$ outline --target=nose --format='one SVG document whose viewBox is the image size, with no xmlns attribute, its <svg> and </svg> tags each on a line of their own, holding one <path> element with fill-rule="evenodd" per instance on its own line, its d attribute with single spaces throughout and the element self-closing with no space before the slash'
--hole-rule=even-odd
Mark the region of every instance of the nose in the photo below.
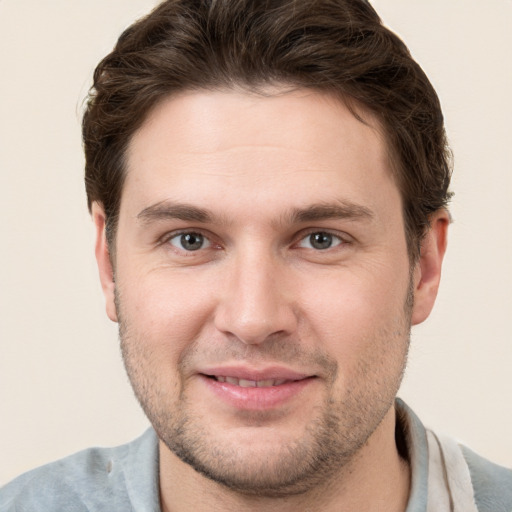
<svg viewBox="0 0 512 512">
<path fill-rule="evenodd" d="M 215 327 L 225 334 L 233 336 L 245 344 L 250 345 L 260 344 L 278 335 L 287 337 L 297 329 L 297 317 L 293 294 L 290 285 L 290 277 L 285 264 L 275 260 L 270 255 L 253 254 L 249 255 L 240 255 L 231 262 L 226 281 L 221 285 L 222 291 L 215 313 Z"/>
</svg>

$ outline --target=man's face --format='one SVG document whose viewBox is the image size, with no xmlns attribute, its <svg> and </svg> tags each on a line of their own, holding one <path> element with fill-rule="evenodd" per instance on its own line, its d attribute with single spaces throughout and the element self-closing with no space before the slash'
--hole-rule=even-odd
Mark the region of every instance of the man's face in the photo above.
<svg viewBox="0 0 512 512">
<path fill-rule="evenodd" d="M 346 466 L 392 416 L 392 406 L 405 365 L 412 311 L 411 296 L 413 288 L 405 238 L 400 195 L 390 172 L 385 144 L 374 119 L 366 115 L 368 125 L 357 120 L 340 101 L 319 93 L 301 90 L 265 97 L 235 92 L 192 92 L 169 99 L 157 106 L 132 140 L 127 157 L 127 176 L 123 191 L 116 243 L 115 266 L 115 307 L 112 294 L 106 293 L 110 318 L 119 320 L 124 360 L 136 394 L 161 439 L 174 454 L 214 480 L 241 491 L 268 495 L 301 491 Z M 163 458 L 175 457 L 163 447 Z"/>
</svg>

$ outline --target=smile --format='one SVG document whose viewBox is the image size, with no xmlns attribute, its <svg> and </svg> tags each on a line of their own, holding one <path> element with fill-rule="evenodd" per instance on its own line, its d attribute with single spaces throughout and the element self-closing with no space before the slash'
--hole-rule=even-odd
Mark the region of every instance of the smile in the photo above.
<svg viewBox="0 0 512 512">
<path fill-rule="evenodd" d="M 219 382 L 226 383 L 245 388 L 249 388 L 253 387 L 264 388 L 268 387 L 279 386 L 291 381 L 284 379 L 274 379 L 254 380 L 240 379 L 235 377 L 227 376 L 210 376 L 214 379 Z"/>
<path fill-rule="evenodd" d="M 317 379 L 316 376 L 299 373 L 282 367 L 268 368 L 264 370 L 259 370 L 237 367 L 225 367 L 200 372 L 199 376 L 209 392 L 214 403 L 218 400 L 234 410 L 258 411 L 271 410 L 281 407 L 303 395 Z"/>
</svg>

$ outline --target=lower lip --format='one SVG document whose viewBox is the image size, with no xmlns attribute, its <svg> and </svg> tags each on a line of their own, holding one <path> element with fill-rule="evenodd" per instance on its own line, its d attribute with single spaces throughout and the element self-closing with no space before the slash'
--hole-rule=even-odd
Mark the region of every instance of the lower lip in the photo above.
<svg viewBox="0 0 512 512">
<path fill-rule="evenodd" d="M 291 381 L 277 386 L 261 387 L 242 387 L 225 382 L 220 382 L 214 379 L 202 375 L 201 377 L 209 389 L 217 396 L 230 405 L 238 409 L 250 410 L 255 411 L 272 409 L 285 404 L 302 393 L 306 387 L 312 384 L 314 378 L 307 378 L 296 381 Z"/>
</svg>

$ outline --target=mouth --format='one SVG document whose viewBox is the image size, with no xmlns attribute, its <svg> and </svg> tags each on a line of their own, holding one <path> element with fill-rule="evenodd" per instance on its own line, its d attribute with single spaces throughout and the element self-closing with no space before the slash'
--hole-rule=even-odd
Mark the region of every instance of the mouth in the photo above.
<svg viewBox="0 0 512 512">
<path fill-rule="evenodd" d="M 264 388 L 278 386 L 291 382 L 294 382 L 294 380 L 284 379 L 272 379 L 252 380 L 241 378 L 234 377 L 230 376 L 210 375 L 205 376 L 218 382 L 231 384 L 237 386 L 244 388 Z"/>
<path fill-rule="evenodd" d="M 211 369 L 198 373 L 202 380 L 213 395 L 224 403 L 238 410 L 263 410 L 274 409 L 296 400 L 306 392 L 316 379 L 315 375 L 302 374 L 282 367 L 269 368 L 262 370 L 254 370 L 246 368 L 233 367 L 229 368 L 223 368 Z"/>
</svg>

